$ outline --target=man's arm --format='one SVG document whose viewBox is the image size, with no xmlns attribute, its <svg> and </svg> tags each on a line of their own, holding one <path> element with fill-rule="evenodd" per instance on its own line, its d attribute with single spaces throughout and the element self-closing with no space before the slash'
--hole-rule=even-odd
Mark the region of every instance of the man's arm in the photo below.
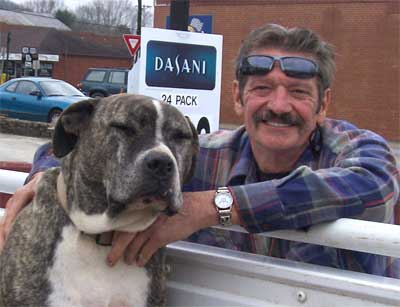
<svg viewBox="0 0 400 307">
<path fill-rule="evenodd" d="M 60 163 L 58 159 L 57 160 L 53 154 L 53 151 L 51 142 L 50 142 L 40 146 L 35 153 L 33 160 L 32 167 L 32 168 L 25 182 L 25 183 L 29 182 L 36 173 L 45 171 L 47 169 L 51 167 L 56 167 L 60 165 Z"/>
<path fill-rule="evenodd" d="M 400 175 L 393 155 L 386 143 L 382 138 L 370 132 L 362 130 L 351 131 L 351 141 L 342 139 L 349 136 L 346 133 L 335 141 L 345 143 L 335 154 L 324 153 L 318 162 L 332 160 L 322 165 L 316 165 L 312 167 L 300 166 L 288 176 L 281 179 L 263 182 L 242 186 L 232 187 L 239 209 L 239 214 L 243 220 L 243 226 L 250 232 L 254 233 L 282 229 L 297 229 L 328 221 L 346 217 L 350 218 L 355 217 L 372 221 L 389 223 L 393 217 L 393 209 L 399 199 Z"/>
</svg>

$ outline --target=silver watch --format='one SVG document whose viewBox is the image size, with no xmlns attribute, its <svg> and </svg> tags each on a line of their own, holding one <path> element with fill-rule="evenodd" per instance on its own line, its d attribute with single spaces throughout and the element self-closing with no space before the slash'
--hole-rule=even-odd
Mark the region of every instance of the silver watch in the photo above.
<svg viewBox="0 0 400 307">
<path fill-rule="evenodd" d="M 218 212 L 220 225 L 225 226 L 229 226 L 232 224 L 231 221 L 232 212 L 233 198 L 228 188 L 226 187 L 219 187 L 216 192 L 214 199 L 214 203 Z"/>
</svg>

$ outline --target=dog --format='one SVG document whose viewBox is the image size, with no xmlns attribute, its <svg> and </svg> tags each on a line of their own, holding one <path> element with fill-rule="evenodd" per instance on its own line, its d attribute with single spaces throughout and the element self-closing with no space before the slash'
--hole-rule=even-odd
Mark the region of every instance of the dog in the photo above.
<svg viewBox="0 0 400 307">
<path fill-rule="evenodd" d="M 48 169 L 40 181 L 32 204 L 23 209 L 16 219 L 0 257 L 0 306 L 159 306 L 165 304 L 166 297 L 165 288 L 165 256 L 162 250 L 156 253 L 144 268 L 126 264 L 121 260 L 111 269 L 106 263 L 106 257 L 111 247 L 98 244 L 99 235 L 113 231 L 137 232 L 145 229 L 153 223 L 160 214 L 172 215 L 178 212 L 182 205 L 181 185 L 192 177 L 198 150 L 197 132 L 189 120 L 174 107 L 149 97 L 138 95 L 121 94 L 100 99 L 90 99 L 75 103 L 66 109 L 59 118 L 54 129 L 53 140 L 53 151 L 55 156 L 61 158 L 61 167 Z"/>
</svg>

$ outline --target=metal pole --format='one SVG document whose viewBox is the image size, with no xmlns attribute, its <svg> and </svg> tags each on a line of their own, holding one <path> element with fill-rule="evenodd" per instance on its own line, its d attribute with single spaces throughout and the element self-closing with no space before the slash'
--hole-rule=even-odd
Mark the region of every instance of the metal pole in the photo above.
<svg viewBox="0 0 400 307">
<path fill-rule="evenodd" d="M 8 79 L 8 67 L 9 55 L 11 39 L 11 32 L 9 32 L 7 33 L 7 37 L 6 54 L 6 59 L 5 64 L 6 72 L 6 76 L 5 81 L 9 80 Z"/>
<path fill-rule="evenodd" d="M 138 5 L 137 22 L 137 28 L 136 33 L 137 35 L 141 35 L 141 31 L 142 17 L 142 0 L 138 0 Z"/>
<path fill-rule="evenodd" d="M 5 54 L 3 53 L 3 49 L 2 45 L 3 46 L 1 38 L 2 38 L 2 33 L 0 30 L 0 51 L 1 57 L 0 74 L 0 79 L 1 81 L 2 80 L 3 73 L 4 67 L 4 56 Z M 0 83 L 2 82 L 0 81 Z"/>
<path fill-rule="evenodd" d="M 189 11 L 190 1 L 188 0 L 173 0 L 171 1 L 170 12 L 170 29 L 175 30 L 187 31 L 188 29 L 188 25 Z"/>
</svg>

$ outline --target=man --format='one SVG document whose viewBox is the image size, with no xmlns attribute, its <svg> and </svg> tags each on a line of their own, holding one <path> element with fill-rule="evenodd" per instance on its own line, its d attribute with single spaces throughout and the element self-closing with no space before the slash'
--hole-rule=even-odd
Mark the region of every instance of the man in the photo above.
<svg viewBox="0 0 400 307">
<path fill-rule="evenodd" d="M 385 257 L 289 241 L 261 239 L 256 236 L 218 231 L 206 228 L 211 226 L 236 224 L 244 226 L 251 234 L 280 229 L 305 229 L 312 225 L 345 217 L 356 218 L 387 223 L 393 222 L 393 209 L 398 200 L 400 177 L 394 156 L 383 138 L 369 131 L 361 130 L 346 122 L 325 118 L 331 97 L 331 84 L 334 72 L 334 55 L 332 47 L 310 30 L 297 28 L 287 29 L 281 26 L 268 24 L 253 31 L 242 44 L 236 63 L 236 79 L 233 83 L 233 97 L 236 112 L 244 117 L 244 125 L 233 131 L 222 131 L 201 137 L 197 168 L 192 182 L 185 187 L 183 213 L 172 217 L 160 217 L 151 227 L 140 233 L 117 233 L 107 260 L 111 266 L 123 255 L 128 263 L 134 262 L 143 266 L 157 249 L 171 242 L 190 237 L 193 241 L 328 266 L 394 277 L 392 259 Z M 16 193 L 10 202 L 3 233 L 7 231 L 16 213 L 31 196 L 37 177 L 33 181 Z M 32 173 L 36 173 L 54 162 L 44 147 L 37 154 Z"/>
</svg>

